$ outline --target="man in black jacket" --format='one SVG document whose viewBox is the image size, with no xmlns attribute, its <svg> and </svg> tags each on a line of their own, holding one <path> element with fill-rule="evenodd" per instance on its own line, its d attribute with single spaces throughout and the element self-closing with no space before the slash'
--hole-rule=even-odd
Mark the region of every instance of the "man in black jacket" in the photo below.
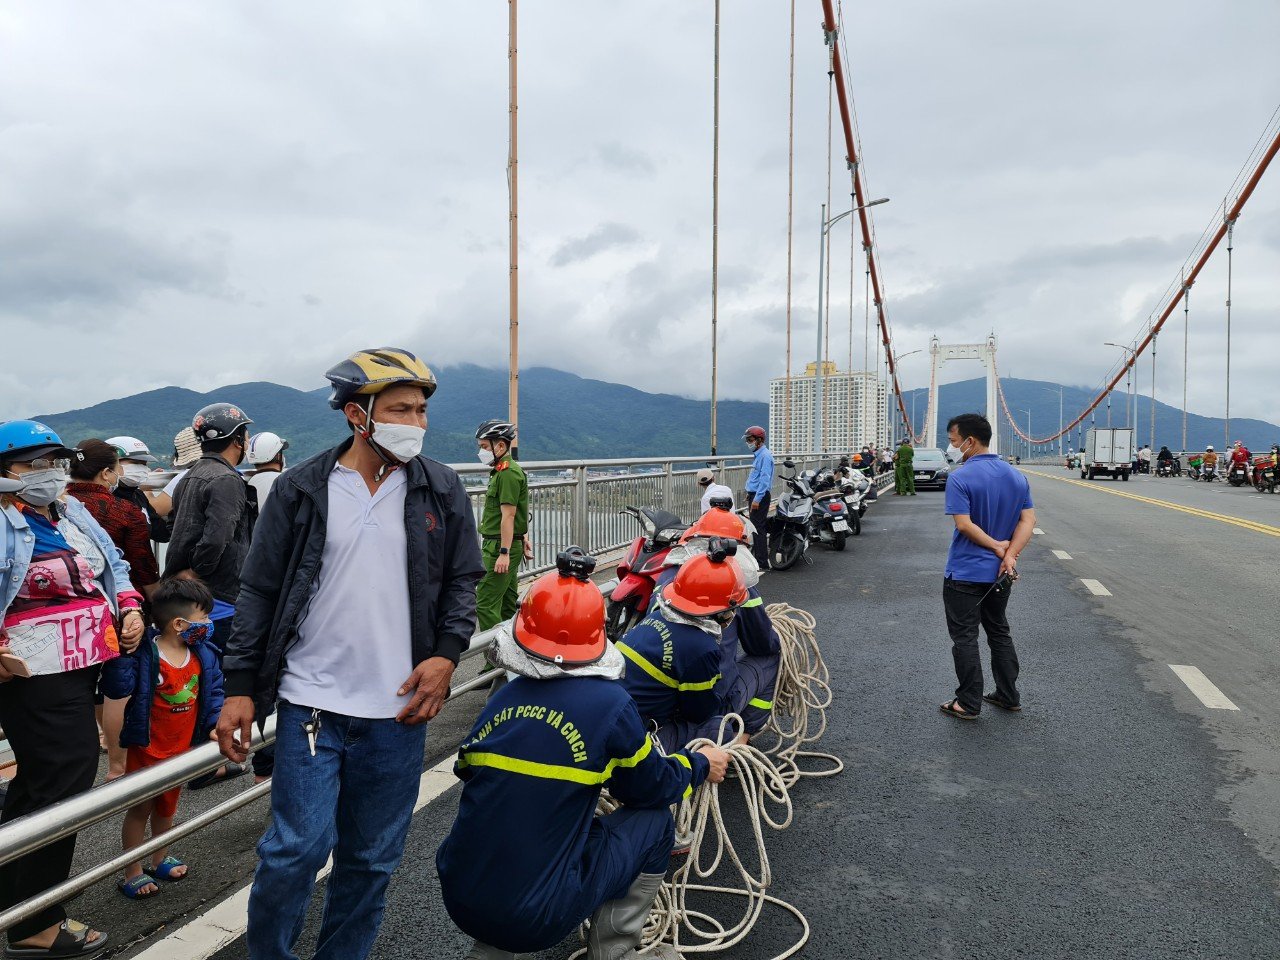
<svg viewBox="0 0 1280 960">
<path fill-rule="evenodd" d="M 243 461 L 248 443 L 248 426 L 253 422 L 239 407 L 228 403 L 214 403 L 198 411 L 191 425 L 202 445 L 202 455 L 175 488 L 172 529 L 163 577 L 193 577 L 203 580 L 215 598 L 213 643 L 220 652 L 226 648 L 242 568 L 249 546 L 257 511 L 248 484 L 235 467 Z"/>
<path fill-rule="evenodd" d="M 444 704 L 455 666 L 476 628 L 475 591 L 484 572 L 470 500 L 456 472 L 420 455 L 435 378 L 419 358 L 401 348 L 384 348 L 359 352 L 329 371 L 332 407 L 342 410 L 354 435 L 343 444 L 282 474 L 264 507 L 242 575 L 234 626 L 224 661 L 226 701 L 218 727 L 219 742 L 229 759 L 244 760 L 254 719 L 276 709 L 276 761 L 272 794 L 272 824 L 257 847 L 260 859 L 250 897 L 247 941 L 253 960 L 291 959 L 317 873 L 332 853 L 334 863 L 317 950 L 317 960 L 360 960 L 368 955 L 380 923 L 387 884 L 402 855 L 422 770 L 426 726 Z"/>
</svg>

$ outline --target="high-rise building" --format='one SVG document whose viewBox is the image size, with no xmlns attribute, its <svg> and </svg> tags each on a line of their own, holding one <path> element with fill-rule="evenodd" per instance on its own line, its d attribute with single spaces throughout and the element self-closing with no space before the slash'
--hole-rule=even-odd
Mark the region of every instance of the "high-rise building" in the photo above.
<svg viewBox="0 0 1280 960">
<path fill-rule="evenodd" d="M 823 401 L 822 452 L 851 453 L 866 443 L 885 446 L 884 427 L 886 408 L 886 387 L 872 372 L 840 372 L 833 361 L 823 361 Z M 803 376 L 790 377 L 789 417 L 786 376 L 770 380 L 770 416 L 769 433 L 772 450 L 784 453 L 814 452 L 814 441 L 817 363 L 808 363 Z"/>
</svg>

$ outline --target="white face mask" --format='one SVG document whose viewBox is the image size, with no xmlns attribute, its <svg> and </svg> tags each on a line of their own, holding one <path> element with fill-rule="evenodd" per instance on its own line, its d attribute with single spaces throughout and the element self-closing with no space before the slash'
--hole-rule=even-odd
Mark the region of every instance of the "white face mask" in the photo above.
<svg viewBox="0 0 1280 960">
<path fill-rule="evenodd" d="M 479 448 L 477 452 L 478 461 L 483 465 L 490 466 L 494 463 L 496 459 L 495 454 L 491 450 L 484 448 Z"/>
<path fill-rule="evenodd" d="M 950 459 L 963 461 L 967 460 L 968 456 L 965 451 L 964 448 L 971 438 L 962 439 L 960 446 L 949 444 L 947 451 L 947 455 Z"/>
<path fill-rule="evenodd" d="M 127 487 L 135 488 L 141 486 L 148 478 L 151 472 L 145 465 L 134 463 L 123 463 L 120 478 L 120 483 Z"/>
<path fill-rule="evenodd" d="M 406 463 L 421 453 L 426 432 L 425 428 L 412 425 L 384 423 L 373 420 L 372 441 L 401 463 Z"/>
<path fill-rule="evenodd" d="M 31 506 L 41 508 L 47 507 L 62 496 L 68 481 L 67 474 L 60 469 L 55 468 L 28 472 L 17 479 L 23 484 L 17 493 L 18 497 Z"/>
</svg>

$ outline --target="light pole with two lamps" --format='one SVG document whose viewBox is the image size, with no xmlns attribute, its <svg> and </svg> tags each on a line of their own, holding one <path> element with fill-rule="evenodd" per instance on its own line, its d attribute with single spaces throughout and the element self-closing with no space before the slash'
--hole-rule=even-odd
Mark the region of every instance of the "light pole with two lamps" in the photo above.
<svg viewBox="0 0 1280 960">
<path fill-rule="evenodd" d="M 823 435 L 824 380 L 825 376 L 823 351 L 824 317 L 824 289 L 826 238 L 832 226 L 844 218 L 869 207 L 889 202 L 889 198 L 880 198 L 844 212 L 828 220 L 826 214 L 826 204 L 821 205 L 820 254 L 818 284 L 819 288 L 815 375 L 814 436 L 813 452 L 820 453 L 825 452 L 825 441 Z"/>
<path fill-rule="evenodd" d="M 1137 427 L 1130 417 L 1130 388 L 1133 365 L 1130 361 L 1130 353 L 1136 357 L 1137 350 L 1127 345 L 1111 342 L 1107 342 L 1103 344 L 1125 350 L 1126 374 L 1126 407 L 1125 412 L 1126 426 Z M 1110 414 L 1110 403 L 1108 403 L 1108 427 L 1111 427 Z M 1136 397 L 1134 403 L 1134 417 L 1136 420 Z"/>
</svg>

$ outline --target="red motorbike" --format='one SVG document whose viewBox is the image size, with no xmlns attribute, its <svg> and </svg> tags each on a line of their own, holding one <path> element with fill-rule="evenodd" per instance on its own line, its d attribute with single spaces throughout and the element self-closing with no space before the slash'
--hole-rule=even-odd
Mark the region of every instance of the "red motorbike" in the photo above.
<svg viewBox="0 0 1280 960">
<path fill-rule="evenodd" d="M 618 564 L 617 571 L 619 582 L 610 595 L 606 612 L 606 632 L 609 639 L 615 641 L 641 621 L 648 610 L 656 579 L 662 571 L 667 556 L 687 526 L 679 517 L 667 511 L 650 508 L 628 507 L 621 512 L 635 517 L 641 526 L 643 533 L 633 541 L 624 559 Z"/>
</svg>

